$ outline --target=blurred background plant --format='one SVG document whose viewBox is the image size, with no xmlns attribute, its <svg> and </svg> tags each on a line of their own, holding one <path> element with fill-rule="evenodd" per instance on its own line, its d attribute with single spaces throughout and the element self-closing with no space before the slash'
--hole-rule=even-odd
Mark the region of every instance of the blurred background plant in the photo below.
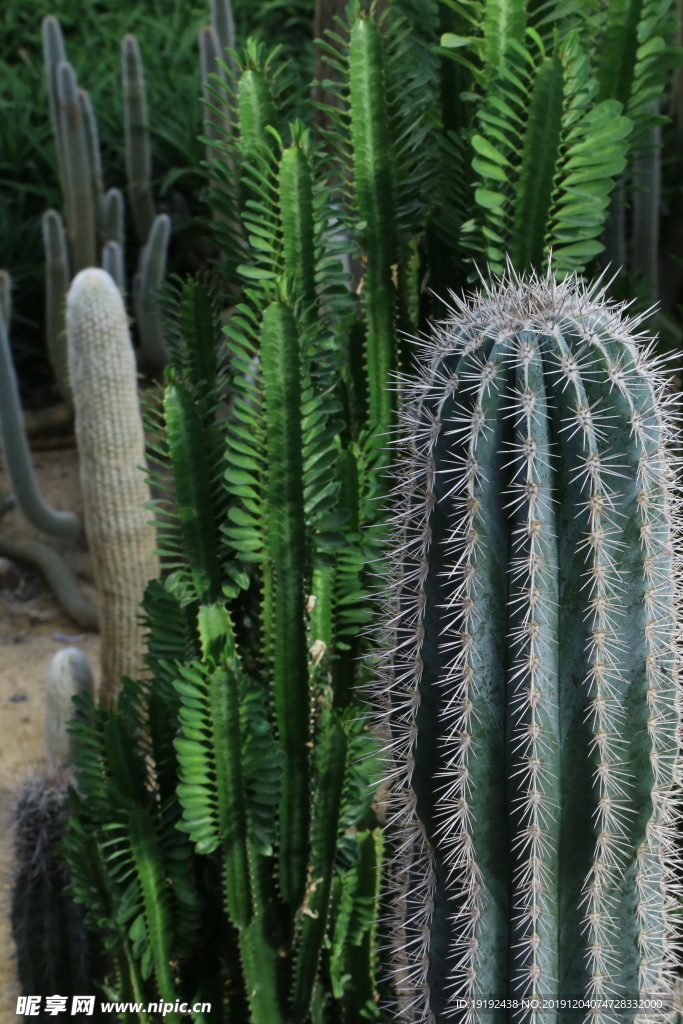
<svg viewBox="0 0 683 1024">
<path fill-rule="evenodd" d="M 128 32 L 137 35 L 146 81 L 152 145 L 152 186 L 160 211 L 186 210 L 192 218 L 208 212 L 200 196 L 205 180 L 200 165 L 205 153 L 198 139 L 203 124 L 197 36 L 209 13 L 204 0 L 153 0 L 149 3 L 60 0 L 47 4 L 40 0 L 8 0 L 4 6 L 0 48 L 0 266 L 11 268 L 14 286 L 13 299 L 12 348 L 25 402 L 37 407 L 54 398 L 53 373 L 46 357 L 45 264 L 40 220 L 47 209 L 63 210 L 46 86 L 41 23 L 45 14 L 53 14 L 60 22 L 68 54 L 80 84 L 88 90 L 98 123 L 104 182 L 123 189 L 126 181 L 121 64 L 121 40 Z M 314 63 L 310 2 L 254 4 L 244 0 L 234 5 L 236 28 L 242 40 L 249 35 L 290 43 L 291 58 L 302 66 L 302 74 L 310 80 Z M 180 272 L 196 269 L 196 254 L 186 252 L 188 222 L 175 213 L 174 236 L 181 233 L 170 254 L 170 270 Z M 132 215 L 127 211 L 129 233 L 133 235 Z"/>
</svg>

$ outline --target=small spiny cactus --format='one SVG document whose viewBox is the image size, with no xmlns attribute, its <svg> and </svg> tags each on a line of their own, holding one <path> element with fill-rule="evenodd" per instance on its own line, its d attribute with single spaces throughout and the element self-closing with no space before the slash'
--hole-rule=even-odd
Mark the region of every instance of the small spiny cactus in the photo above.
<svg viewBox="0 0 683 1024">
<path fill-rule="evenodd" d="M 66 723 L 78 714 L 71 700 L 74 694 L 86 691 L 92 694 L 93 681 L 88 661 L 78 648 L 68 647 L 58 651 L 51 661 L 46 674 L 45 750 L 48 766 L 26 779 L 17 796 L 13 811 L 14 848 L 16 867 L 12 896 L 11 925 L 16 948 L 19 979 L 23 994 L 45 996 L 57 993 L 68 998 L 92 990 L 92 942 L 85 925 L 83 908 L 74 901 L 69 891 L 70 873 L 64 857 L 63 843 L 69 815 L 68 787 L 73 781 L 69 768 L 75 740 L 66 733 Z M 39 1013 L 40 1020 L 51 1020 L 49 1010 Z"/>
<path fill-rule="evenodd" d="M 86 691 L 93 697 L 93 677 L 87 658 L 79 648 L 69 646 L 57 652 L 51 660 L 47 670 L 45 692 L 46 698 L 44 735 L 46 755 L 49 769 L 54 771 L 71 760 L 75 740 L 67 734 L 66 725 L 77 714 L 71 698 L 75 695 Z"/>
<path fill-rule="evenodd" d="M 499 997 L 644 998 L 671 994 L 680 938 L 679 873 L 680 697 L 681 513 L 676 480 L 680 435 L 661 362 L 638 332 L 639 320 L 575 278 L 518 278 L 508 264 L 508 273 L 480 295 L 454 300 L 451 318 L 420 344 L 416 377 L 403 381 L 393 508 L 395 527 L 383 600 L 384 646 L 372 694 L 388 765 L 389 811 L 395 854 L 387 892 L 398 1019 L 416 1024 L 480 1018 L 468 999 Z M 668 1020 L 665 1007 L 619 1010 L 619 1020 Z M 582 1019 L 615 1019 L 604 1003 L 578 1011 Z M 551 1014 L 519 1005 L 512 1019 L 547 1020 Z"/>
</svg>

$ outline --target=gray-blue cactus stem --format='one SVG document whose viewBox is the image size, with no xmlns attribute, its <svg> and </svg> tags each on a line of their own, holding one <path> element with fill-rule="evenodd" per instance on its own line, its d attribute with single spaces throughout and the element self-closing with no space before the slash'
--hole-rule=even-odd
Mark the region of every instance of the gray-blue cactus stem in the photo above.
<svg viewBox="0 0 683 1024">
<path fill-rule="evenodd" d="M 0 555 L 15 561 L 29 564 L 39 569 L 56 597 L 59 604 L 74 623 L 82 628 L 95 631 L 99 628 L 99 619 L 97 609 L 82 593 L 75 576 L 60 555 L 47 545 L 37 541 L 15 539 L 0 533 Z"/>
<path fill-rule="evenodd" d="M 671 838 L 680 824 L 681 737 L 680 546 L 683 522 L 676 486 L 680 433 L 660 365 L 639 341 L 638 320 L 575 278 L 519 279 L 508 266 L 508 276 L 468 300 L 456 299 L 452 318 L 422 344 L 415 378 L 404 381 L 394 498 L 395 528 L 382 610 L 385 645 L 373 694 L 386 747 L 395 856 L 388 891 L 398 1021 L 439 1024 L 462 1018 L 458 997 L 517 999 L 508 1020 L 525 1018 L 524 999 L 573 997 L 586 999 L 672 997 L 681 933 L 676 892 L 682 857 Z M 561 1019 L 553 1006 L 531 1013 L 530 1020 L 544 1024 Z"/>
<path fill-rule="evenodd" d="M 15 497 L 27 518 L 42 532 L 64 538 L 74 538 L 82 532 L 80 518 L 71 512 L 54 510 L 45 503 L 39 491 L 33 470 L 30 451 L 24 429 L 18 385 L 10 348 L 8 328 L 4 320 L 4 316 L 0 315 L 0 429 L 4 462 L 11 481 Z"/>
</svg>

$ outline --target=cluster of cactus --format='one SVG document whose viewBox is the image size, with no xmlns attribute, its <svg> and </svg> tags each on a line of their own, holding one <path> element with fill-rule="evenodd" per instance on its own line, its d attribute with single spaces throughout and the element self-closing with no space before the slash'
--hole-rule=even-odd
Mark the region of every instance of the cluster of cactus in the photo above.
<svg viewBox="0 0 683 1024">
<path fill-rule="evenodd" d="M 649 1022 L 670 1019 L 675 971 L 680 969 L 681 646 L 681 514 L 676 473 L 679 463 L 678 395 L 666 392 L 667 376 L 624 309 L 570 276 L 560 285 L 552 275 L 520 277 L 509 273 L 469 300 L 454 297 L 450 316 L 420 347 L 417 375 L 403 381 L 394 495 L 390 503 L 395 529 L 382 605 L 383 647 L 372 698 L 384 744 L 393 857 L 386 885 L 398 1019 L 413 1022 L 476 1019 L 475 999 L 522 999 L 567 998 L 593 1020 L 611 1019 L 610 999 L 630 1000 L 619 1017 Z M 534 1021 L 556 1014 L 539 1003 L 526 1008 Z"/>
<path fill-rule="evenodd" d="M 0 279 L 2 283 L 0 298 L 0 439 L 5 467 L 11 482 L 13 494 L 2 498 L 2 509 L 0 516 L 13 508 L 16 500 L 30 522 L 38 529 L 50 535 L 72 539 L 81 533 L 80 518 L 71 512 L 52 509 L 44 500 L 38 488 L 24 427 L 18 383 L 13 363 L 9 339 L 9 327 L 11 315 L 11 280 L 5 271 Z M 3 556 L 34 564 L 41 570 L 66 612 L 78 625 L 88 628 L 97 628 L 97 612 L 83 596 L 73 574 L 62 558 L 51 548 L 39 541 L 21 540 L 0 535 L 0 552 Z"/>
<path fill-rule="evenodd" d="M 172 467 L 172 492 L 158 503 L 163 578 L 150 581 L 143 603 L 148 631 L 148 679 L 125 679 L 116 707 L 80 702 L 86 721 L 72 727 L 81 742 L 73 807 L 77 824 L 67 842 L 76 897 L 87 906 L 87 920 L 104 927 L 116 974 L 108 983 L 124 999 L 207 1001 L 240 1019 L 267 1024 L 326 1019 L 331 1001 L 351 1014 L 376 1015 L 374 913 L 379 845 L 364 774 L 354 763 L 372 744 L 353 710 L 334 658 L 358 571 L 359 554 L 335 526 L 346 518 L 338 506 L 335 405 L 314 375 L 325 374 L 325 351 L 313 348 L 305 322 L 285 297 L 274 295 L 261 319 L 259 361 L 253 376 L 244 373 L 247 338 L 231 344 L 232 414 L 225 420 L 226 379 L 218 366 L 219 321 L 205 285 L 185 283 L 175 315 L 183 337 L 168 333 L 172 364 L 156 408 L 149 409 L 158 437 L 152 459 Z M 349 961 L 364 980 L 357 988 L 350 984 Z"/>
<path fill-rule="evenodd" d="M 59 176 L 64 199 L 66 231 L 58 212 L 49 209 L 43 216 L 43 235 L 46 265 L 47 348 L 61 394 L 71 404 L 73 390 L 69 380 L 64 315 L 65 297 L 71 277 L 86 268 L 102 265 L 125 295 L 125 221 L 123 193 L 117 188 L 104 190 L 97 123 L 88 92 L 78 87 L 75 72 L 67 57 L 59 22 L 52 15 L 43 19 L 43 40 L 50 114 L 56 147 Z M 122 39 L 122 77 L 128 192 L 135 228 L 141 248 L 132 294 L 143 358 L 150 367 L 160 369 L 167 359 L 156 301 L 156 291 L 164 277 L 171 224 L 168 214 L 156 214 L 151 187 L 151 158 L 144 78 L 139 47 L 133 34 Z"/>
</svg>

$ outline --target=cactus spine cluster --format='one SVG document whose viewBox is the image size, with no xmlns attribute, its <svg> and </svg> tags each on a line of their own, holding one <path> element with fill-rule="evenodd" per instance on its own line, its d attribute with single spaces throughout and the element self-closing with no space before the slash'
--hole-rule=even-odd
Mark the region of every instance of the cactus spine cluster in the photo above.
<svg viewBox="0 0 683 1024">
<path fill-rule="evenodd" d="M 403 382 L 394 504 L 395 515 L 384 606 L 384 647 L 372 696 L 386 743 L 390 816 L 397 837 L 389 891 L 392 953 L 400 1021 L 436 1023 L 478 1018 L 462 997 L 529 997 L 636 998 L 671 992 L 677 957 L 677 788 L 680 784 L 680 506 L 675 479 L 679 433 L 661 365 L 637 331 L 639 321 L 608 301 L 599 285 L 587 289 L 574 276 L 519 279 L 511 268 L 482 295 L 455 300 L 451 317 L 420 345 L 417 376 Z M 665 1020 L 665 1010 L 629 1008 L 618 1019 Z M 614 1016 L 598 1003 L 589 1015 L 597 1021 Z M 551 1020 L 557 1011 L 531 1012 L 528 1020 Z"/>
<path fill-rule="evenodd" d="M 113 700 L 123 674 L 136 678 L 143 672 L 144 660 L 143 632 L 137 613 L 147 582 L 160 574 L 155 530 L 144 507 L 151 497 L 141 469 L 144 465 L 144 435 L 138 398 L 136 365 L 123 301 L 113 279 L 103 270 L 92 268 L 80 272 L 72 283 L 67 298 L 67 323 L 69 370 L 75 406 L 75 426 L 80 459 L 85 525 L 101 602 L 102 668 L 101 695 L 107 703 Z"/>
</svg>

